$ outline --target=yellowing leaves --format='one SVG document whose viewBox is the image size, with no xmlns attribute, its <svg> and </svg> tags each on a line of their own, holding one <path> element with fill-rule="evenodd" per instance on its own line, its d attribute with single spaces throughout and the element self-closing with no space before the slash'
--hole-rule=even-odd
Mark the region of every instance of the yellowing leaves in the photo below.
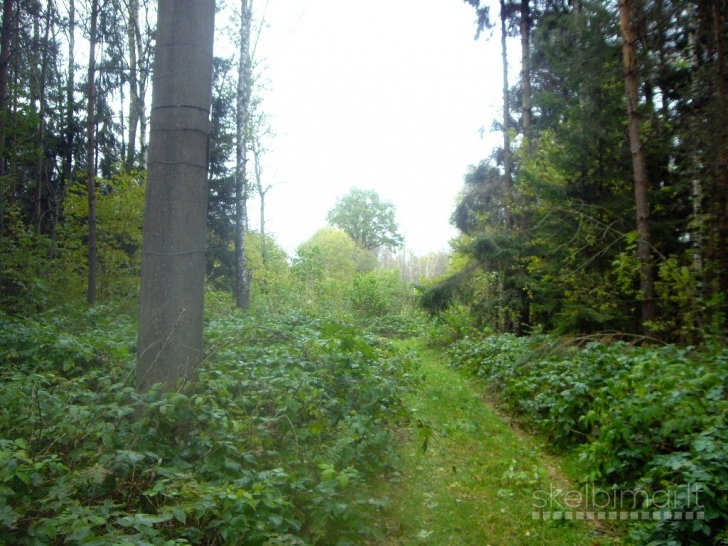
<svg viewBox="0 0 728 546">
<path fill-rule="evenodd" d="M 109 179 L 99 181 L 96 197 L 97 222 L 98 262 L 100 277 L 100 298 L 105 298 L 115 294 L 120 295 L 136 290 L 141 250 L 145 184 L 145 172 L 118 173 Z M 67 271 L 66 278 L 76 275 L 83 276 L 87 262 L 87 246 L 78 242 L 87 240 L 88 203 L 85 179 L 78 179 L 70 188 L 63 207 L 63 224 L 59 231 L 59 245 L 65 250 L 59 253 L 64 261 L 58 265 Z"/>
</svg>

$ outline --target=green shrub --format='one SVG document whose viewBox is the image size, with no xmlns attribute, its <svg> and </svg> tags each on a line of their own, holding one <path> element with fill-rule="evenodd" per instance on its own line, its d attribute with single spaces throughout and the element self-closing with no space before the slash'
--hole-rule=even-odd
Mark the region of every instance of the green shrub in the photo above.
<svg viewBox="0 0 728 546">
<path fill-rule="evenodd" d="M 4 410 L 0 418 L 0 544 L 204 544 L 353 544 L 379 535 L 373 516 L 386 501 L 369 494 L 365 479 L 388 471 L 398 463 L 389 426 L 406 416 L 398 394 L 407 377 L 408 359 L 393 353 L 389 345 L 361 335 L 356 329 L 339 323 L 314 320 L 302 314 L 287 314 L 274 320 L 227 317 L 224 323 L 211 319 L 208 331 L 209 356 L 200 371 L 200 381 L 181 392 L 163 393 L 155 389 L 139 395 L 133 387 L 133 329 L 126 328 L 125 350 L 118 348 L 118 333 L 103 341 L 100 328 L 111 326 L 96 316 L 97 325 L 88 332 L 69 334 L 60 321 L 43 324 L 0 317 L 0 348 L 5 364 L 0 376 L 0 402 Z"/>
<path fill-rule="evenodd" d="M 545 435 L 553 446 L 560 448 L 579 448 L 585 469 L 584 482 L 621 490 L 640 491 L 648 501 L 638 509 L 657 510 L 661 507 L 653 500 L 668 498 L 671 512 L 701 512 L 701 519 L 636 522 L 630 525 L 630 538 L 638 544 L 705 544 L 726 543 L 728 519 L 728 440 L 726 386 L 728 382 L 728 349 L 718 348 L 699 351 L 673 347 L 634 347 L 621 342 L 609 345 L 592 343 L 584 347 L 562 347 L 557 338 L 538 336 L 525 338 L 503 335 L 477 339 L 466 337 L 451 346 L 451 353 L 454 363 L 481 377 L 497 391 L 503 404 L 527 424 Z"/>
<path fill-rule="evenodd" d="M 415 337 L 423 334 L 426 327 L 426 318 L 413 312 L 409 313 L 403 313 L 386 315 L 378 317 L 374 317 L 367 321 L 366 329 L 374 334 L 391 338 L 405 339 Z"/>
</svg>

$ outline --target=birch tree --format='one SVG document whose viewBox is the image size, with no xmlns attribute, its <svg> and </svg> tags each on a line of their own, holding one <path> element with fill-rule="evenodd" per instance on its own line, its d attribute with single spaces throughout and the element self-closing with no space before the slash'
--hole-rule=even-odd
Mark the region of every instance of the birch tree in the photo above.
<svg viewBox="0 0 728 546">
<path fill-rule="evenodd" d="M 125 153 L 125 162 L 127 169 L 133 169 L 137 163 L 137 154 L 141 152 L 142 162 L 146 146 L 146 131 L 147 127 L 145 98 L 147 90 L 150 59 L 150 30 L 147 25 L 143 25 L 140 0 L 128 0 L 127 8 L 127 37 L 129 84 L 128 127 L 128 134 L 127 149 Z M 146 5 L 144 12 L 148 10 Z"/>
<path fill-rule="evenodd" d="M 247 207 L 247 202 L 249 195 L 249 182 L 247 178 L 247 158 L 248 138 L 246 127 L 249 116 L 252 81 L 252 65 L 250 53 L 250 45 L 252 10 L 252 0 L 241 0 L 239 64 L 237 103 L 236 162 L 235 181 L 236 192 L 235 239 L 236 276 L 235 295 L 236 305 L 242 309 L 248 309 L 250 305 L 250 286 L 253 275 L 248 270 L 246 262 L 245 241 L 245 234 L 248 228 Z"/>
</svg>

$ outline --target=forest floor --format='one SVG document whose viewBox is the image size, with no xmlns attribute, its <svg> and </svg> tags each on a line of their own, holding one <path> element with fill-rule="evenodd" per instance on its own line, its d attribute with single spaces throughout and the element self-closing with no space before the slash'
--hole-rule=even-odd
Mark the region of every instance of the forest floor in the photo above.
<svg viewBox="0 0 728 546">
<path fill-rule="evenodd" d="M 405 397 L 405 403 L 413 413 L 412 426 L 400 431 L 399 452 L 403 460 L 401 472 L 385 485 L 392 504 L 383 523 L 387 537 L 382 543 L 388 546 L 418 544 L 475 546 L 518 545 L 601 545 L 613 543 L 592 522 L 543 519 L 541 510 L 549 510 L 544 501 L 554 491 L 570 491 L 576 489 L 563 474 L 558 459 L 545 453 L 536 439 L 509 425 L 483 397 L 483 385 L 448 367 L 443 352 L 419 345 L 411 347 L 420 357 L 418 388 Z"/>
</svg>

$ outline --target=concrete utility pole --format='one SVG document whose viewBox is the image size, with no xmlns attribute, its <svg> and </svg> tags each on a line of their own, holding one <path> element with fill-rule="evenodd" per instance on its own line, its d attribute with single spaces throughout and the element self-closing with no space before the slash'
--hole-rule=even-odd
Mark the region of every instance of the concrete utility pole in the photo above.
<svg viewBox="0 0 728 546">
<path fill-rule="evenodd" d="M 180 379 L 193 379 L 203 347 L 203 322 L 206 220 L 207 214 L 209 130 L 210 121 L 215 0 L 159 0 L 156 51 L 148 159 L 148 169 L 142 254 L 138 359 L 136 374 L 137 387 L 141 392 L 155 383 L 163 383 L 167 389 L 174 387 Z"/>
</svg>

